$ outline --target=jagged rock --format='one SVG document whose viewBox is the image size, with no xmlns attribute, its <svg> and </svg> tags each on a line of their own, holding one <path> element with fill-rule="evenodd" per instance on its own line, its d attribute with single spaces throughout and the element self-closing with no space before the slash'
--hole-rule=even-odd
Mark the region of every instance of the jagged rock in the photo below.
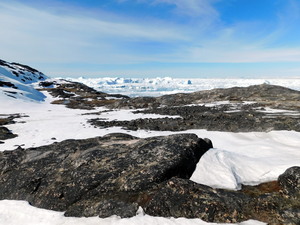
<svg viewBox="0 0 300 225">
<path fill-rule="evenodd" d="M 290 197 L 294 197 L 296 196 L 300 198 L 300 167 L 296 166 L 288 169 L 281 175 L 279 176 L 278 180 L 280 184 L 283 188 L 284 193 Z"/>
<path fill-rule="evenodd" d="M 259 185 L 254 187 L 246 186 L 240 191 L 232 191 L 220 189 L 216 189 L 187 180 L 178 178 L 173 178 L 161 184 L 159 189 L 145 205 L 144 208 L 145 212 L 150 215 L 173 217 L 202 218 L 200 219 L 210 222 L 240 222 L 246 220 L 253 219 L 265 222 L 269 224 L 300 224 L 300 206 L 299 187 L 300 167 L 292 167 L 279 177 L 278 182 L 275 181 Z M 288 199 L 282 192 L 289 195 Z"/>
<path fill-rule="evenodd" d="M 19 114 L 12 114 L 10 115 L 0 114 L 0 116 L 3 116 L 3 118 L 0 118 L 0 140 L 4 140 L 9 139 L 16 137 L 17 137 L 17 135 L 12 133 L 8 128 L 4 127 L 4 125 L 12 124 L 16 122 L 14 120 L 15 118 L 19 118 L 22 116 Z M 0 142 L 0 144 L 3 144 L 5 142 Z"/>
<path fill-rule="evenodd" d="M 0 125 L 0 140 L 4 140 L 13 138 L 17 136 L 18 135 L 13 134 L 8 128 L 4 127 L 1 127 Z"/>
<path fill-rule="evenodd" d="M 205 185 L 197 184 L 191 181 L 178 178 L 173 178 L 164 184 L 160 190 L 156 193 L 145 207 L 144 209 L 147 214 L 155 216 L 175 217 L 198 218 L 206 221 L 215 222 L 237 222 L 245 219 L 245 215 L 243 213 L 244 207 L 244 203 L 251 199 L 244 194 L 233 191 L 229 191 L 214 189 Z"/>
<path fill-rule="evenodd" d="M 66 215 L 79 216 L 109 216 L 115 214 L 122 216 L 134 216 L 138 206 L 144 204 L 159 184 L 175 176 L 188 179 L 192 174 L 199 159 L 209 148 L 209 142 L 199 138 L 194 134 L 182 134 L 160 137 L 140 139 L 124 134 L 111 134 L 103 137 L 80 140 L 68 140 L 50 145 L 36 148 L 20 149 L 13 151 L 0 152 L 0 199 L 7 199 L 28 200 L 33 206 L 62 211 L 66 211 Z"/>
</svg>

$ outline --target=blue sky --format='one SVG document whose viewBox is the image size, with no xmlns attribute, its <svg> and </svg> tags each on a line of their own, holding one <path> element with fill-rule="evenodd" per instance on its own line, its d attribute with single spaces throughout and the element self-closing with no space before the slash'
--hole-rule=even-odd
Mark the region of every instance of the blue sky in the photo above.
<svg viewBox="0 0 300 225">
<path fill-rule="evenodd" d="M 112 76 L 137 77 L 151 77 L 164 76 L 198 78 L 229 77 L 300 77 L 300 0 L 52 0 L 0 0 L 0 24 L 1 30 L 0 41 L 1 59 L 23 63 L 35 67 L 50 76 L 74 77 L 83 76 L 89 77 Z"/>
</svg>

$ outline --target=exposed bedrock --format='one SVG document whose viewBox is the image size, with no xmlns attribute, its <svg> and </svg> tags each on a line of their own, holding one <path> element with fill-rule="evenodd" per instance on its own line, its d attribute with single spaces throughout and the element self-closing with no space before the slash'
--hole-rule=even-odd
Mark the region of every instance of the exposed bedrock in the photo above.
<svg viewBox="0 0 300 225">
<path fill-rule="evenodd" d="M 99 216 L 104 217 L 114 215 L 126 217 L 135 215 L 139 205 L 145 205 L 161 183 L 166 181 L 173 177 L 178 177 L 186 179 L 191 176 L 200 158 L 211 146 L 210 140 L 198 138 L 195 134 L 182 134 L 160 137 L 141 139 L 125 134 L 110 134 L 103 137 L 94 138 L 83 140 L 69 140 L 37 148 L 19 149 L 12 151 L 0 152 L 0 199 L 28 200 L 33 206 L 61 211 L 66 211 L 65 216 Z"/>
<path fill-rule="evenodd" d="M 141 114 L 145 113 L 165 115 L 167 117 L 152 119 L 146 118 L 127 121 L 108 121 L 98 118 L 90 120 L 90 123 L 96 126 L 103 127 L 119 126 L 131 130 L 141 129 L 167 131 L 165 130 L 177 131 L 193 129 L 204 129 L 216 131 L 243 132 L 268 132 L 274 130 L 291 130 L 300 131 L 300 125 L 299 121 L 300 115 L 300 92 L 279 86 L 262 84 L 246 87 L 237 87 L 225 89 L 216 89 L 191 93 L 167 95 L 155 98 L 151 97 L 122 99 L 106 106 L 114 109 L 119 108 L 141 109 L 134 112 Z M 176 118 L 171 118 L 167 116 L 179 116 Z"/>
<path fill-rule="evenodd" d="M 269 224 L 300 224 L 300 167 L 292 167 L 282 174 L 277 181 L 266 183 L 256 186 L 244 186 L 241 191 L 232 191 L 220 189 L 216 189 L 203 185 L 195 183 L 189 180 L 178 178 L 172 178 L 161 185 L 159 190 L 151 199 L 144 208 L 146 213 L 150 215 L 160 216 L 175 217 L 200 218 L 206 221 L 213 222 L 238 222 L 246 220 L 253 219 L 265 222 Z"/>
</svg>

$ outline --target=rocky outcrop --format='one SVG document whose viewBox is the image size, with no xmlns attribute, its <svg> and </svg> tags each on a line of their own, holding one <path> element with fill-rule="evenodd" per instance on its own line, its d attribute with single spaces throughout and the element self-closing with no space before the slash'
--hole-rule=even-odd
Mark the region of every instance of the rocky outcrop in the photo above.
<svg viewBox="0 0 300 225">
<path fill-rule="evenodd" d="M 187 94 L 178 94 L 162 96 L 157 98 L 142 98 L 126 99 L 118 101 L 108 106 L 114 108 L 143 108 L 143 110 L 136 110 L 134 113 L 146 114 L 145 113 L 165 115 L 167 118 L 151 119 L 140 119 L 129 121 L 106 121 L 101 118 L 90 120 L 90 123 L 96 126 L 103 127 L 119 126 L 131 130 L 143 129 L 164 131 L 168 130 L 175 131 L 179 131 L 191 129 L 203 129 L 217 131 L 242 132 L 266 132 L 274 130 L 291 130 L 300 131 L 300 125 L 298 121 L 300 117 L 300 92 L 278 86 L 264 84 L 241 88 L 216 89 L 207 91 L 203 91 Z M 175 116 L 173 115 L 181 116 L 178 118 L 171 118 L 166 116 Z M 212 104 L 204 105 L 211 102 Z"/>
<path fill-rule="evenodd" d="M 272 182 L 254 187 L 245 187 L 240 191 L 232 191 L 220 189 L 214 189 L 205 185 L 197 184 L 191 181 L 178 178 L 173 178 L 161 185 L 159 191 L 155 194 L 144 208 L 147 214 L 158 216 L 197 218 L 211 222 L 238 222 L 250 219 L 253 219 L 265 222 L 269 224 L 300 224 L 300 200 L 299 196 L 300 172 L 300 167 L 294 167 L 289 169 L 279 177 L 278 182 Z M 266 189 L 265 186 L 272 187 Z"/>
<path fill-rule="evenodd" d="M 0 140 L 4 140 L 13 138 L 17 136 L 18 135 L 13 134 L 8 128 L 5 127 L 1 127 L 0 125 Z M 0 143 L 1 145 L 1 141 Z"/>
<path fill-rule="evenodd" d="M 1 118 L 0 119 L 0 140 L 4 140 L 13 138 L 17 136 L 17 135 L 12 133 L 7 127 L 4 127 L 4 125 L 6 125 L 10 124 L 15 123 L 14 120 L 15 118 L 19 118 L 20 116 L 19 114 L 7 115 L 1 115 L 0 113 L 0 117 L 3 117 Z M 4 143 L 0 141 L 0 145 L 2 143 Z"/>
<path fill-rule="evenodd" d="M 274 130 L 291 130 L 300 131 L 300 124 L 298 123 L 300 114 L 294 116 L 282 114 L 269 114 L 262 111 L 264 110 L 258 111 L 251 109 L 243 109 L 230 112 L 229 110 L 229 105 L 225 105 L 221 107 L 192 106 L 174 107 L 169 107 L 145 110 L 136 111 L 136 113 L 145 113 L 167 115 L 163 118 L 154 119 L 148 118 L 139 119 L 128 121 L 107 121 L 100 118 L 90 120 L 89 122 L 93 125 L 103 128 L 117 126 L 130 130 L 136 130 L 141 129 L 163 131 L 179 131 L 193 129 L 204 129 L 214 131 L 243 132 L 266 132 Z M 174 118 L 166 117 L 169 115 L 173 116 L 178 114 L 180 118 Z"/>
<path fill-rule="evenodd" d="M 262 104 L 269 105 L 277 105 L 277 107 L 284 108 L 288 107 L 289 109 L 292 107 L 299 110 L 300 106 L 299 99 L 300 101 L 300 92 L 298 91 L 283 87 L 274 85 L 263 84 L 261 85 L 254 85 L 247 87 L 236 87 L 223 89 L 219 89 L 207 90 L 191 93 L 181 93 L 169 95 L 165 95 L 157 98 L 151 97 L 146 98 L 144 97 L 139 98 L 125 99 L 121 101 L 116 102 L 110 107 L 117 108 L 153 108 L 165 106 L 169 107 L 189 105 L 190 104 L 197 104 L 210 102 L 223 101 L 233 101 L 237 102 L 246 101 L 254 101 Z"/>
<path fill-rule="evenodd" d="M 33 206 L 62 211 L 66 211 L 65 216 L 100 216 L 104 217 L 116 214 L 123 217 L 135 215 L 138 206 L 146 203 L 157 189 L 159 184 L 173 177 L 189 178 L 192 174 L 200 157 L 212 146 L 208 140 L 201 139 L 193 134 L 184 134 L 140 139 L 124 134 L 111 134 L 103 137 L 81 140 L 68 140 L 50 145 L 36 148 L 24 149 L 20 148 L 14 151 L 0 152 L 0 199 L 7 199 L 28 200 Z"/>
<path fill-rule="evenodd" d="M 64 80 L 58 80 L 54 81 L 50 81 L 40 82 L 40 91 L 48 91 L 53 97 L 60 98 L 53 101 L 52 104 L 62 104 L 69 108 L 78 109 L 86 109 L 88 110 L 93 109 L 96 107 L 104 106 L 112 104 L 117 101 L 121 99 L 125 99 L 130 98 L 124 95 L 116 94 L 109 94 L 102 92 L 96 90 L 85 85 L 81 83 Z"/>
</svg>

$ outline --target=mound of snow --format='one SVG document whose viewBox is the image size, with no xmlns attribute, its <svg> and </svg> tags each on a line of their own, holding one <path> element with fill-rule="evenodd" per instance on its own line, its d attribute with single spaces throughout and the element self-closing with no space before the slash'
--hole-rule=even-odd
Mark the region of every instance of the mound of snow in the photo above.
<svg viewBox="0 0 300 225">
<path fill-rule="evenodd" d="M 46 98 L 42 93 L 38 91 L 34 88 L 36 83 L 46 80 L 48 77 L 42 73 L 28 66 L 16 63 L 9 63 L 0 59 L 0 98 L 4 98 L 11 97 L 11 98 L 37 101 L 42 101 Z"/>
</svg>

